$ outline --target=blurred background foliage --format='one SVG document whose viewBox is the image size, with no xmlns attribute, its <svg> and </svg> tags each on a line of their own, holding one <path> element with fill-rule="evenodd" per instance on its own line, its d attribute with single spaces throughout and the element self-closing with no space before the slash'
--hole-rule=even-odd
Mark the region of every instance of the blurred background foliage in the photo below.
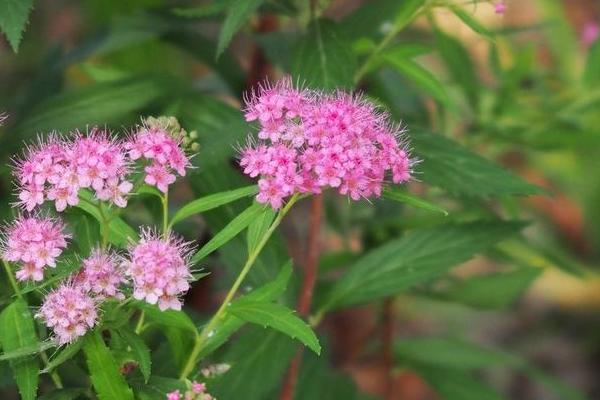
<svg viewBox="0 0 600 400">
<path fill-rule="evenodd" d="M 190 180 L 177 185 L 173 207 L 199 196 L 250 184 L 235 168 L 235 150 L 250 132 L 239 111 L 243 93 L 264 79 L 290 74 L 306 84 L 326 88 L 358 88 L 408 127 L 415 155 L 422 160 L 408 189 L 425 203 L 380 201 L 353 203 L 339 196 L 326 196 L 315 310 L 332 302 L 325 294 L 351 264 L 366 281 L 379 265 L 359 257 L 368 250 L 403 239 L 406 232 L 418 230 L 422 243 L 409 238 L 394 252 L 413 254 L 434 235 L 441 243 L 428 257 L 449 257 L 455 265 L 484 250 L 483 254 L 446 273 L 451 264 L 426 279 L 418 276 L 410 282 L 393 282 L 391 290 L 378 286 L 330 309 L 346 308 L 327 315 L 318 331 L 326 352 L 320 357 L 304 354 L 296 399 L 500 399 L 561 399 L 600 398 L 600 313 L 600 249 L 600 41 L 587 40 L 584 32 L 600 22 L 600 4 L 593 0 L 508 0 L 505 15 L 496 15 L 492 3 L 456 0 L 324 0 L 314 3 L 317 18 L 312 18 L 308 0 L 219 0 L 215 2 L 151 0 L 0 0 L 0 23 L 15 47 L 19 34 L 4 25 L 9 7 L 34 5 L 17 54 L 5 40 L 0 41 L 0 109 L 11 116 L 0 130 L 0 217 L 7 220 L 14 212 L 9 160 L 39 134 L 101 125 L 123 134 L 144 115 L 176 115 L 186 129 L 198 131 L 201 145 Z M 211 391 L 220 399 L 276 399 L 284 373 L 297 347 L 283 335 L 245 327 L 243 335 L 211 357 L 207 372 L 231 363 L 231 372 L 215 377 Z M 212 274 L 197 283 L 185 302 L 198 321 L 213 310 L 246 256 L 243 234 L 222 248 L 204 267 Z M 304 203 L 292 214 L 277 237 L 272 240 L 249 277 L 246 290 L 273 280 L 290 253 L 296 266 L 304 265 L 308 207 Z M 159 333 L 154 338 L 152 389 L 165 393 L 160 376 L 172 376 L 187 351 L 185 334 L 172 327 L 161 342 Z M 188 238 L 206 241 L 248 205 L 238 202 L 177 227 Z M 497 246 L 490 245 L 519 228 L 453 224 L 498 218 L 525 221 L 526 227 Z M 140 196 L 128 221 L 134 226 L 150 221 L 149 214 L 159 206 L 154 199 Z M 76 385 L 85 379 L 82 360 L 63 365 L 63 376 Z M 17 395 L 6 361 L 2 361 L 0 383 L 3 399 Z M 461 236 L 469 237 L 459 254 L 445 254 L 443 244 Z M 87 398 L 86 390 L 74 390 L 59 398 Z M 287 292 L 291 304 L 298 286 L 296 278 Z M 159 398 L 146 387 L 141 398 Z M 2 302 L 9 303 L 9 290 L 2 290 Z M 408 267 L 420 271 L 417 256 Z"/>
</svg>

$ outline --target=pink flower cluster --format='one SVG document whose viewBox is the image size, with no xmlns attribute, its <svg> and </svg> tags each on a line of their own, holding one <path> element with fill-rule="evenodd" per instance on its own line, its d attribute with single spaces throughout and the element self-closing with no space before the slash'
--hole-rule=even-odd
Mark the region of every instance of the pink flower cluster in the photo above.
<svg viewBox="0 0 600 400">
<path fill-rule="evenodd" d="M 141 127 L 130 141 L 125 144 L 129 152 L 129 156 L 133 161 L 142 158 L 150 163 L 144 168 L 145 174 L 145 183 L 155 186 L 164 193 L 168 192 L 168 188 L 176 179 L 175 172 L 181 176 L 185 176 L 186 170 L 191 164 L 183 149 L 183 138 L 179 138 L 172 134 L 165 128 L 157 125 L 153 126 L 147 126 Z"/>
<path fill-rule="evenodd" d="M 67 282 L 51 292 L 46 297 L 36 316 L 38 318 L 42 319 L 48 327 L 52 328 L 59 344 L 64 344 L 69 343 L 84 335 L 87 331 L 95 326 L 98 316 L 96 309 L 96 301 L 86 292 L 82 286 Z"/>
<path fill-rule="evenodd" d="M 142 237 L 139 243 L 129 248 L 129 259 L 125 264 L 126 273 L 132 280 L 134 290 L 133 294 L 134 298 L 158 305 L 161 310 L 171 309 L 180 310 L 182 305 L 179 297 L 189 289 L 189 282 L 192 278 L 188 261 L 190 250 L 187 244 L 171 236 L 164 237 L 148 230 L 142 232 Z"/>
<path fill-rule="evenodd" d="M 96 298 L 100 299 L 111 298 L 123 299 L 124 296 L 119 287 L 126 281 L 123 273 L 119 267 L 116 256 L 98 249 L 95 249 L 89 257 L 83 260 L 83 268 L 76 278 L 76 283 L 82 286 L 85 291 L 94 294 Z"/>
<path fill-rule="evenodd" d="M 124 196 L 130 192 L 133 186 L 127 179 L 128 163 L 122 144 L 114 139 L 106 132 L 94 128 L 86 135 L 76 132 L 70 141 L 53 135 L 45 142 L 40 141 L 38 145 L 30 147 L 23 158 L 16 162 L 15 174 L 17 179 L 19 203 L 29 212 L 47 200 L 54 201 L 56 210 L 60 212 L 68 206 L 78 205 L 78 191 L 82 188 L 94 189 L 97 199 L 105 201 L 109 201 L 119 207 L 125 207 L 127 202 Z"/>
<path fill-rule="evenodd" d="M 2 247 L 3 258 L 7 261 L 19 263 L 23 263 L 20 270 L 15 275 L 21 281 L 30 279 L 36 281 L 42 280 L 44 267 L 48 266 L 54 268 L 56 264 L 56 259 L 66 247 L 69 235 L 64 232 L 64 224 L 58 220 L 47 217 L 35 216 L 20 216 L 12 224 L 4 228 Z"/>
<path fill-rule="evenodd" d="M 259 177 L 259 193 L 256 199 L 262 203 L 268 203 L 274 208 L 280 208 L 285 198 L 295 193 L 319 193 L 326 187 L 336 188 L 340 194 L 347 195 L 354 200 L 380 195 L 388 173 L 394 183 L 407 182 L 411 176 L 411 162 L 404 143 L 401 128 L 390 123 L 388 115 L 379 112 L 374 105 L 360 97 L 341 92 L 331 94 L 294 88 L 289 79 L 284 79 L 271 87 L 267 86 L 252 94 L 246 101 L 245 118 L 249 121 L 257 120 L 260 124 L 259 143 L 247 146 L 241 153 L 240 163 L 245 174 L 251 177 Z"/>
<path fill-rule="evenodd" d="M 206 385 L 203 383 L 199 383 L 195 381 L 192 381 L 190 390 L 186 391 L 183 397 L 179 390 L 176 390 L 167 394 L 167 400 L 215 400 L 215 398 L 206 392 Z"/>
<path fill-rule="evenodd" d="M 507 8 L 507 6 L 504 1 L 497 1 L 494 5 L 495 13 L 498 14 L 504 14 Z"/>
</svg>

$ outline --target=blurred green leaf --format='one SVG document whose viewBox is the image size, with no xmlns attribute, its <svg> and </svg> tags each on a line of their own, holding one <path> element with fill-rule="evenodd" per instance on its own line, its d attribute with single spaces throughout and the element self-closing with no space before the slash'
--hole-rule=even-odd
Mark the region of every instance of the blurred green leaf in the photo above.
<svg viewBox="0 0 600 400">
<path fill-rule="evenodd" d="M 178 389 L 183 394 L 187 389 L 187 385 L 183 382 L 177 379 L 173 378 L 158 376 L 151 376 L 147 383 L 139 382 L 134 382 L 134 386 L 136 389 L 136 396 L 141 400 L 164 400 L 167 392 L 168 393 Z"/>
<path fill-rule="evenodd" d="M 86 335 L 83 340 L 83 348 L 86 358 L 91 380 L 95 390 L 100 400 L 113 400 L 118 399 L 126 400 L 134 398 L 133 393 L 124 378 L 119 371 L 119 367 L 113 356 L 105 344 L 99 331 L 93 331 Z"/>
<path fill-rule="evenodd" d="M 451 193 L 482 197 L 505 195 L 533 195 L 545 193 L 543 189 L 527 182 L 453 141 L 440 135 L 435 135 L 422 132 L 413 132 L 411 139 L 415 149 L 415 153 L 422 161 L 416 170 L 423 173 L 419 176 L 423 181 L 445 189 Z"/>
<path fill-rule="evenodd" d="M 339 280 L 335 282 L 322 307 L 321 311 L 368 302 L 399 293 L 408 289 L 417 284 L 427 282 L 437 278 L 452 267 L 469 259 L 476 254 L 518 232 L 524 225 L 518 222 L 487 222 L 483 221 L 457 225 L 443 225 L 435 228 L 416 230 L 404 237 L 390 242 L 369 252 L 355 262 Z"/>
<path fill-rule="evenodd" d="M 232 314 L 243 320 L 266 327 L 270 327 L 298 340 L 307 346 L 316 353 L 320 355 L 321 349 L 318 339 L 315 334 L 307 323 L 295 315 L 293 310 L 279 304 L 259 301 L 253 301 L 246 299 L 242 299 L 231 304 L 227 310 L 227 312 Z"/>
<path fill-rule="evenodd" d="M 462 303 L 470 306 L 482 308 L 499 308 L 506 307 L 515 302 L 538 276 L 543 270 L 539 268 L 520 268 L 509 272 L 495 273 L 487 275 L 467 278 L 455 283 L 449 288 L 442 291 L 440 295 L 445 299 Z"/>
<path fill-rule="evenodd" d="M 196 264 L 217 249 L 222 246 L 250 225 L 260 214 L 265 206 L 258 203 L 254 203 L 240 214 L 232 220 L 207 243 L 194 254 L 191 260 L 191 264 Z"/>
<path fill-rule="evenodd" d="M 183 220 L 193 215 L 201 213 L 206 211 L 245 197 L 251 196 L 257 193 L 258 189 L 256 185 L 252 185 L 246 187 L 214 194 L 199 198 L 186 204 L 179 209 L 172 218 L 171 225 Z"/>
<path fill-rule="evenodd" d="M 35 331 L 34 321 L 32 316 L 25 301 L 18 299 L 6 307 L 0 315 L 0 340 L 4 353 L 7 354 L 11 352 L 39 346 L 38 340 Z M 27 400 L 32 400 L 36 398 L 39 382 L 39 366 L 37 358 L 31 357 L 14 359 L 10 363 L 18 389 L 22 399 Z"/>
<path fill-rule="evenodd" d="M 600 40 L 596 40 L 591 46 L 588 51 L 587 59 L 584 76 L 584 82 L 586 85 L 595 86 L 600 84 Z"/>
<path fill-rule="evenodd" d="M 423 209 L 434 212 L 440 213 L 447 217 L 448 212 L 442 208 L 423 199 L 421 197 L 415 196 L 403 190 L 397 188 L 391 187 L 386 187 L 383 192 L 383 197 L 392 200 L 402 203 L 410 205 L 414 207 Z"/>
<path fill-rule="evenodd" d="M 149 380 L 151 372 L 151 364 L 150 351 L 148 347 L 144 342 L 142 338 L 133 332 L 126 329 L 120 329 L 119 333 L 131 349 L 131 351 L 136 362 L 137 362 L 146 382 Z"/>
<path fill-rule="evenodd" d="M 419 366 L 415 368 L 419 375 L 445 400 L 501 400 L 506 398 L 498 393 L 494 388 L 483 382 L 481 378 L 466 372 L 429 366 Z"/>
<path fill-rule="evenodd" d="M 251 16 L 265 0 L 233 0 L 227 10 L 227 14 L 219 35 L 216 57 L 219 57 L 227 47 L 234 35 Z"/>
<path fill-rule="evenodd" d="M 314 22 L 309 26 L 307 35 L 299 42 L 293 53 L 291 71 L 292 75 L 296 80 L 314 88 L 329 90 L 345 87 L 349 88 L 353 87 L 353 80 L 357 65 L 355 58 L 350 49 L 349 43 L 342 35 L 334 23 L 327 20 L 319 20 Z"/>
<path fill-rule="evenodd" d="M 449 7 L 455 15 L 459 18 L 469 27 L 475 32 L 493 41 L 493 34 L 472 15 L 466 11 L 461 6 L 453 5 Z"/>
<path fill-rule="evenodd" d="M 0 27 L 6 36 L 14 52 L 17 53 L 22 37 L 23 32 L 29 18 L 29 15 L 33 7 L 33 0 L 0 0 Z"/>
</svg>

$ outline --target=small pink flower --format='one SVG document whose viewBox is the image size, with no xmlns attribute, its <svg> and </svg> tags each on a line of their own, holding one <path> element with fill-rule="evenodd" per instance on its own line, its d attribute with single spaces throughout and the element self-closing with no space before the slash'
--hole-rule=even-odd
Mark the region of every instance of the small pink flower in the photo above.
<svg viewBox="0 0 600 400">
<path fill-rule="evenodd" d="M 192 391 L 197 394 L 199 394 L 205 392 L 206 388 L 206 385 L 203 383 L 201 383 L 194 381 L 192 383 Z"/>
<path fill-rule="evenodd" d="M 507 8 L 507 7 L 504 1 L 499 1 L 494 4 L 495 13 L 498 14 L 504 14 Z"/>
<path fill-rule="evenodd" d="M 104 188 L 98 191 L 97 194 L 98 199 L 104 201 L 109 201 L 118 207 L 123 208 L 127 207 L 127 201 L 126 196 L 133 188 L 133 184 L 128 181 L 120 181 L 116 178 L 112 178 L 106 181 Z"/>
<path fill-rule="evenodd" d="M 165 194 L 168 190 L 168 186 L 176 181 L 176 176 L 170 173 L 163 165 L 156 164 L 149 166 L 145 167 L 144 171 L 146 172 L 145 183 L 150 185 L 155 186 Z"/>
<path fill-rule="evenodd" d="M 597 40 L 600 35 L 600 25 L 596 22 L 589 22 L 585 24 L 581 33 L 581 42 L 586 46 L 590 46 Z"/>
<path fill-rule="evenodd" d="M 49 293 L 46 297 L 36 316 L 45 322 L 47 326 L 53 329 L 56 338 L 59 344 L 65 344 L 73 342 L 78 338 L 84 335 L 87 331 L 95 326 L 98 316 L 96 307 L 96 303 L 85 291 L 81 286 L 76 285 L 72 282 L 67 282 Z"/>
<path fill-rule="evenodd" d="M 133 297 L 139 300 L 144 300 L 151 304 L 157 304 L 161 310 L 171 309 L 180 310 L 182 305 L 179 297 L 189 289 L 189 282 L 192 278 L 189 268 L 189 260 L 190 248 L 186 243 L 172 236 L 164 237 L 149 230 L 143 230 L 140 242 L 129 248 L 129 257 L 124 266 L 126 275 L 130 277 L 133 283 Z"/>
<path fill-rule="evenodd" d="M 181 400 L 181 394 L 179 390 L 175 390 L 175 391 L 168 393 L 167 394 L 167 400 Z"/>
<path fill-rule="evenodd" d="M 113 297 L 119 299 L 125 298 L 119 287 L 126 281 L 123 273 L 118 265 L 116 256 L 98 249 L 95 249 L 89 257 L 83 260 L 83 268 L 76 278 L 76 282 L 86 291 L 92 293 L 101 299 Z"/>
</svg>

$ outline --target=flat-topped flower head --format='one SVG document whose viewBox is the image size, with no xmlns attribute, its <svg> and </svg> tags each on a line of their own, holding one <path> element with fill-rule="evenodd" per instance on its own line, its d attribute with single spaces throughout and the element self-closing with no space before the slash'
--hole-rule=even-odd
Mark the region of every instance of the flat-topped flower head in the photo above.
<svg viewBox="0 0 600 400">
<path fill-rule="evenodd" d="M 29 212 L 49 199 L 54 202 L 56 210 L 60 212 L 69 207 L 79 204 L 79 189 L 86 188 L 94 191 L 97 199 L 110 202 L 119 207 L 125 207 L 127 203 L 125 196 L 130 192 L 133 186 L 127 179 L 128 167 L 127 156 L 122 144 L 105 131 L 93 127 L 86 135 L 77 131 L 72 133 L 68 141 L 53 134 L 45 141 L 40 140 L 37 145 L 29 147 L 22 159 L 16 161 L 14 172 L 17 179 L 19 204 Z"/>
<path fill-rule="evenodd" d="M 309 193 L 316 194 L 327 188 L 335 188 L 338 192 L 355 200 L 381 195 L 384 184 L 388 181 L 398 184 L 410 180 L 412 162 L 408 153 L 404 131 L 401 127 L 391 123 L 388 115 L 379 111 L 376 106 L 362 97 L 342 92 L 330 93 L 295 89 L 288 78 L 272 86 L 264 86 L 246 98 L 245 116 L 248 121 L 259 121 L 258 144 L 252 138 L 241 152 L 240 163 L 244 173 L 252 177 L 258 177 L 259 193 L 256 201 L 269 204 L 274 208 L 280 208 L 287 197 L 295 193 Z"/>
<path fill-rule="evenodd" d="M 7 261 L 18 263 L 22 263 L 22 268 L 15 274 L 19 280 L 30 280 L 39 281 L 43 279 L 43 269 L 48 266 L 54 268 L 56 264 L 56 260 L 66 247 L 69 236 L 65 231 L 63 223 L 59 220 L 47 217 L 38 216 L 25 216 L 21 215 L 14 222 L 3 229 L 2 248 L 2 257 Z"/>
<path fill-rule="evenodd" d="M 84 290 L 91 293 L 100 299 L 111 298 L 123 299 L 124 295 L 121 291 L 120 286 L 126 281 L 123 271 L 121 271 L 116 255 L 107 252 L 99 249 L 95 249 L 88 258 L 84 259 L 82 263 L 83 267 L 81 271 L 77 276 L 75 280 Z"/>
<path fill-rule="evenodd" d="M 176 175 L 185 176 L 187 169 L 191 167 L 191 162 L 185 151 L 186 146 L 194 148 L 192 141 L 193 132 L 189 134 L 180 127 L 176 119 L 172 118 L 148 118 L 138 129 L 126 145 L 129 156 L 132 160 L 142 159 L 149 163 L 144 169 L 145 174 L 145 182 L 150 185 L 155 186 L 165 194 L 168 190 L 168 186 L 175 182 Z"/>
<path fill-rule="evenodd" d="M 86 291 L 83 287 L 71 281 L 63 284 L 56 289 L 50 292 L 45 298 L 36 316 L 44 322 L 48 327 L 52 328 L 55 338 L 59 344 L 67 344 L 73 342 L 95 326 L 98 318 L 97 306 L 96 302 Z"/>
<path fill-rule="evenodd" d="M 125 273 L 131 280 L 133 284 L 133 297 L 139 300 L 144 300 L 151 304 L 157 304 L 161 310 L 171 309 L 180 310 L 182 306 L 180 298 L 190 287 L 189 282 L 192 278 L 189 263 L 190 248 L 188 244 L 170 234 L 166 237 L 150 230 L 143 230 L 140 242 L 130 247 L 128 259 L 125 263 Z"/>
</svg>

